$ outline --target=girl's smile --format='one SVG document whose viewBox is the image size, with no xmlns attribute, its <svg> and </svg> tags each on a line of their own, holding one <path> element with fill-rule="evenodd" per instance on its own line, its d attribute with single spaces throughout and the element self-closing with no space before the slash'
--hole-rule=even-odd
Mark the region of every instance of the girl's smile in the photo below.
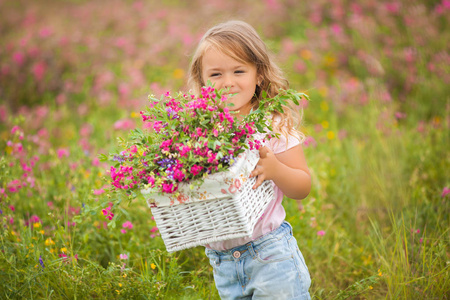
<svg viewBox="0 0 450 300">
<path fill-rule="evenodd" d="M 204 54 L 202 62 L 202 77 L 205 84 L 209 79 L 216 89 L 229 88 L 229 94 L 236 94 L 229 98 L 228 102 L 234 104 L 234 106 L 230 106 L 230 110 L 239 111 L 241 115 L 247 115 L 250 111 L 252 107 L 251 100 L 255 93 L 256 86 L 258 82 L 258 78 L 256 65 L 240 62 L 223 53 L 212 48 L 210 48 Z"/>
</svg>

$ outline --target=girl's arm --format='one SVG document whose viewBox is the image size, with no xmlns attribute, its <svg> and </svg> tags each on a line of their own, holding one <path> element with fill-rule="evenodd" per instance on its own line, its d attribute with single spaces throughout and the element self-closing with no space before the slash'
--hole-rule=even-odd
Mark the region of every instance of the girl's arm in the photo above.
<svg viewBox="0 0 450 300">
<path fill-rule="evenodd" d="M 309 194 L 311 187 L 311 179 L 310 174 L 301 145 L 298 145 L 284 152 L 275 155 L 269 148 L 265 147 L 260 148 L 260 159 L 257 165 L 250 175 L 250 177 L 257 177 L 256 183 L 253 187 L 255 190 L 265 180 L 273 180 L 275 183 L 287 197 L 294 199 L 303 199 Z"/>
</svg>

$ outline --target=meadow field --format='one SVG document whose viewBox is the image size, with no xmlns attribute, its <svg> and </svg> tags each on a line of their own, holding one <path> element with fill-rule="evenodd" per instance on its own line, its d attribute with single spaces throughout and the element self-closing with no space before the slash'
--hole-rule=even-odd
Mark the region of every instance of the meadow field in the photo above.
<svg viewBox="0 0 450 300">
<path fill-rule="evenodd" d="M 207 29 L 218 22 L 234 19 L 244 20 L 253 25 L 273 52 L 293 89 L 307 93 L 311 99 L 303 109 L 304 123 L 301 130 L 308 136 L 303 146 L 313 180 L 312 193 L 302 201 L 284 198 L 284 206 L 312 278 L 311 295 L 314 299 L 450 299 L 450 35 L 449 26 L 450 4 L 449 0 L 328 0 L 306 1 L 286 0 L 198 1 L 164 0 L 160 1 L 0 0 L 0 224 L 0 299 L 219 299 L 208 260 L 202 247 L 168 253 L 145 201 L 134 200 L 110 207 L 113 195 L 108 192 L 108 164 L 100 161 L 98 156 L 114 151 L 118 137 L 126 137 L 131 129 L 142 127 L 140 112 L 147 104 L 147 95 L 186 89 L 188 65 L 196 44 Z M 101 211 L 109 207 L 115 216 L 110 221 Z"/>
</svg>

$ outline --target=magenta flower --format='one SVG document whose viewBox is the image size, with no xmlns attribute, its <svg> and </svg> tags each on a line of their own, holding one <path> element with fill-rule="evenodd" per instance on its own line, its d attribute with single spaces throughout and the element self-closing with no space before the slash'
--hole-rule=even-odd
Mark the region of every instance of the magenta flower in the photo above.
<svg viewBox="0 0 450 300">
<path fill-rule="evenodd" d="M 135 124 L 133 120 L 129 119 L 123 119 L 116 121 L 113 126 L 115 130 L 130 130 L 134 128 L 135 126 Z"/>
<path fill-rule="evenodd" d="M 61 148 L 57 150 L 57 154 L 58 158 L 68 157 L 70 154 L 69 150 L 65 148 Z"/>
<path fill-rule="evenodd" d="M 444 197 L 448 195 L 449 193 L 450 195 L 450 188 L 446 187 L 445 186 L 442 192 L 441 197 Z"/>
<path fill-rule="evenodd" d="M 129 221 L 127 221 L 123 223 L 122 226 L 124 228 L 132 229 L 133 227 L 132 223 Z"/>
<path fill-rule="evenodd" d="M 321 230 L 317 232 L 317 235 L 320 236 L 324 236 L 325 235 L 325 231 L 323 230 Z"/>
<path fill-rule="evenodd" d="M 303 143 L 304 146 L 306 147 L 311 146 L 315 147 L 317 146 L 317 142 L 316 141 L 313 137 L 309 136 L 307 137 L 306 137 Z"/>
<path fill-rule="evenodd" d="M 195 177 L 198 173 L 199 175 L 199 173 L 203 168 L 202 166 L 194 165 L 191 168 L 191 172 Z"/>
<path fill-rule="evenodd" d="M 126 254 L 120 254 L 119 256 L 121 260 L 127 260 L 128 259 L 128 255 Z"/>
<path fill-rule="evenodd" d="M 95 195 L 100 195 L 104 193 L 106 191 L 103 189 L 97 189 L 99 190 L 94 190 L 93 193 Z"/>
<path fill-rule="evenodd" d="M 44 77 L 47 70 L 47 66 L 45 62 L 41 61 L 34 64 L 32 68 L 32 72 L 37 82 L 42 81 L 42 80 Z"/>
</svg>

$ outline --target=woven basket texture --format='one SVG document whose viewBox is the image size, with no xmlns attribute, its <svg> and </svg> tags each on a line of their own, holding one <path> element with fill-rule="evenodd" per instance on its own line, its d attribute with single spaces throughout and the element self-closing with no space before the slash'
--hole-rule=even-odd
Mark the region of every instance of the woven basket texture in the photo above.
<svg viewBox="0 0 450 300">
<path fill-rule="evenodd" d="M 228 198 L 212 200 L 161 207 L 152 207 L 151 210 L 168 252 L 173 252 L 214 242 L 243 237 L 252 235 L 254 226 L 265 210 L 270 201 L 274 199 L 274 191 L 272 181 L 265 181 L 256 189 L 251 189 L 257 178 L 250 178 L 245 183 L 242 190 L 236 193 Z"/>
</svg>

